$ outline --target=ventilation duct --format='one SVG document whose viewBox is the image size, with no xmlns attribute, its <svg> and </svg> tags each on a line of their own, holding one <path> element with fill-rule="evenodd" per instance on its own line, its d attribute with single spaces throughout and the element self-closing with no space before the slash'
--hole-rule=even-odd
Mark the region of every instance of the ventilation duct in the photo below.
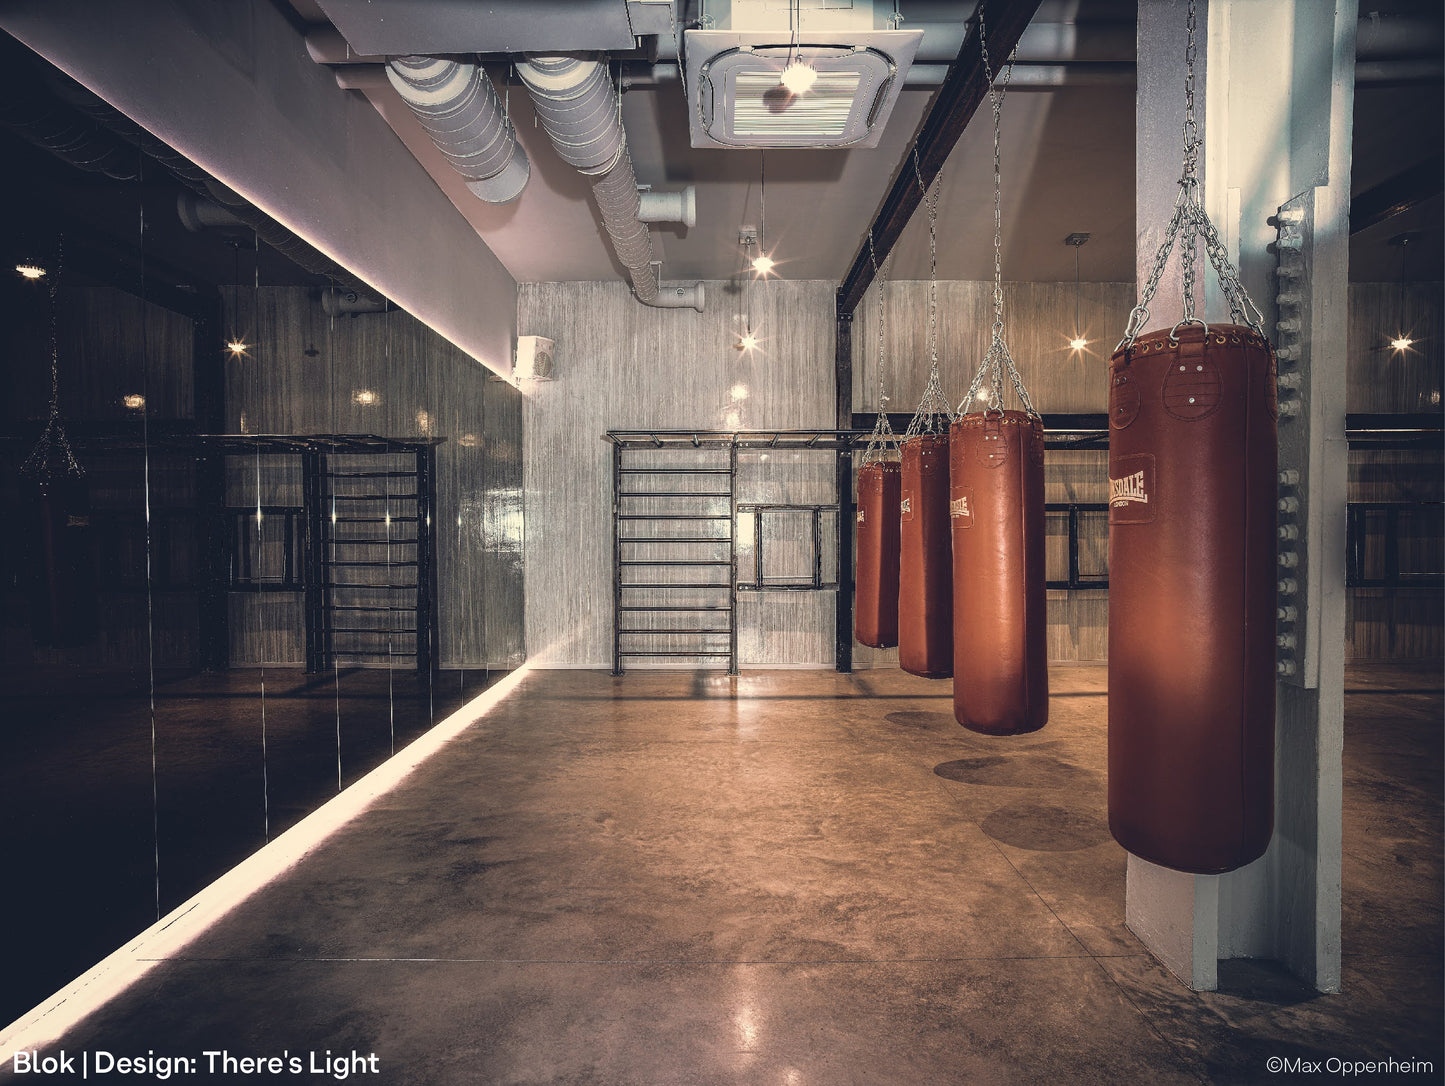
<svg viewBox="0 0 1445 1086">
<path fill-rule="evenodd" d="M 390 59 L 386 67 L 388 79 L 450 164 L 466 180 L 467 187 L 482 200 L 496 204 L 507 203 L 522 193 L 531 172 L 525 152 L 516 140 L 490 79 L 478 64 L 436 57 L 407 56 Z"/>
<path fill-rule="evenodd" d="M 331 317 L 346 316 L 354 317 L 363 314 L 388 312 L 389 308 L 388 303 L 355 290 L 340 288 L 329 288 L 321 292 L 321 300 L 323 311 Z"/>
<path fill-rule="evenodd" d="M 604 225 L 618 259 L 627 270 L 636 297 L 648 306 L 703 309 L 705 298 L 703 283 L 659 289 L 654 265 L 651 236 L 640 216 L 641 200 L 620 117 L 620 103 L 605 63 L 592 59 L 528 54 L 516 69 L 531 94 L 538 119 L 560 157 L 588 179 Z"/>
</svg>

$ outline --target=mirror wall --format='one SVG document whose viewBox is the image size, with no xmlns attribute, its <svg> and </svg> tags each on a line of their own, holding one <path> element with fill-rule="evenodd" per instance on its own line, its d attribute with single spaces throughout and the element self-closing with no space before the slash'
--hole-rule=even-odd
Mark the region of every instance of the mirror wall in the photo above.
<svg viewBox="0 0 1445 1086">
<path fill-rule="evenodd" d="M 0 1022 L 14 1019 L 335 795 L 522 661 L 521 401 L 519 391 L 382 297 L 367 297 L 346 273 L 218 188 L 7 37 L 8 82 L 23 85 L 0 112 L 6 215 L 0 230 L 0 491 L 10 516 L 0 539 L 5 575 L 0 630 L 0 839 L 18 891 L 2 895 L 6 930 L 16 933 L 0 990 Z"/>
</svg>

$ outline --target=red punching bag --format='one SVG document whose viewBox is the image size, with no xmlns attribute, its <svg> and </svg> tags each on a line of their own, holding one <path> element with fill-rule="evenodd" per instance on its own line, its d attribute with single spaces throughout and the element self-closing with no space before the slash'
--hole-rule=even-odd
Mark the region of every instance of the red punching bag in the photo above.
<svg viewBox="0 0 1445 1086">
<path fill-rule="evenodd" d="M 900 550 L 898 645 L 900 668 L 921 677 L 944 678 L 951 675 L 953 662 L 952 561 L 949 522 L 949 439 L 946 433 L 925 433 L 906 438 L 901 447 Z"/>
<path fill-rule="evenodd" d="M 1043 426 L 1040 418 L 1023 411 L 989 411 L 958 416 L 950 431 L 950 512 L 953 566 L 954 711 L 957 722 L 974 731 L 999 735 L 1027 733 L 1043 727 L 1048 717 L 1046 622 Z"/>
<path fill-rule="evenodd" d="M 1111 356 L 1109 405 L 1110 567 L 1108 640 L 1109 814 L 1112 834 L 1126 850 L 1151 862 L 1186 872 L 1206 874 L 1228 872 L 1260 857 L 1270 841 L 1273 821 L 1277 447 L 1274 355 L 1266 339 L 1250 327 L 1193 324 L 1141 334 Z"/>
<path fill-rule="evenodd" d="M 87 482 L 82 474 L 58 472 L 25 479 L 21 485 L 28 553 L 25 574 L 33 640 L 39 646 L 69 646 L 92 641 L 98 632 L 94 553 Z"/>
<path fill-rule="evenodd" d="M 900 526 L 901 466 L 898 462 L 874 460 L 866 463 L 859 470 L 857 511 L 856 560 L 855 637 L 861 643 L 878 649 L 898 645 L 898 611 L 900 572 Z"/>
</svg>

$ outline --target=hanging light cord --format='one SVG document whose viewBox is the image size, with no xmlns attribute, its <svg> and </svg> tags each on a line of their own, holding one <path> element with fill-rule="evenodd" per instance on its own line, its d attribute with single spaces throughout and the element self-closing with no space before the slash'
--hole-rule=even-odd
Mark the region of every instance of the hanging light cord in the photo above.
<svg viewBox="0 0 1445 1086">
<path fill-rule="evenodd" d="M 1001 78 L 995 80 L 989 57 L 982 6 L 978 16 L 978 31 L 984 71 L 987 81 L 993 121 L 993 144 L 994 276 L 993 291 L 994 317 L 989 345 L 958 412 L 962 414 L 974 405 L 984 384 L 988 384 L 986 410 L 1002 411 L 1005 372 L 1021 406 L 1030 417 L 1038 416 L 1019 372 L 1005 342 L 1004 334 L 1002 273 L 1001 152 L 1001 117 L 1004 98 L 1012 73 L 1016 56 L 1016 48 L 1009 54 Z"/>
<path fill-rule="evenodd" d="M 1073 245 L 1075 249 L 1076 271 L 1075 314 L 1074 332 L 1075 338 L 1080 338 L 1080 293 L 1081 289 L 1080 266 L 1080 254 L 1081 242 Z"/>
</svg>

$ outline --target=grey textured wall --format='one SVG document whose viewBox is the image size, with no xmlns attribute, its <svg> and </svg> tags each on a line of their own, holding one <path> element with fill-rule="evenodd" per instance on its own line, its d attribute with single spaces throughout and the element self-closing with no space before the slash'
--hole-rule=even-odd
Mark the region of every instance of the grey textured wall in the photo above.
<svg viewBox="0 0 1445 1086">
<path fill-rule="evenodd" d="M 613 283 L 520 284 L 518 333 L 543 335 L 555 341 L 557 381 L 526 386 L 524 415 L 527 540 L 527 642 L 530 661 L 539 666 L 604 667 L 611 664 L 612 583 L 611 450 L 601 437 L 609 428 L 833 428 L 833 283 L 773 281 L 751 284 L 748 299 L 727 281 L 708 282 L 708 311 L 648 309 L 631 298 L 625 285 Z M 740 659 L 743 664 L 832 664 L 833 593 L 761 593 L 740 601 Z M 817 465 L 799 462 L 743 465 L 739 500 L 815 501 Z M 748 354 L 735 348 L 740 315 L 750 305 L 761 348 Z"/>
</svg>

